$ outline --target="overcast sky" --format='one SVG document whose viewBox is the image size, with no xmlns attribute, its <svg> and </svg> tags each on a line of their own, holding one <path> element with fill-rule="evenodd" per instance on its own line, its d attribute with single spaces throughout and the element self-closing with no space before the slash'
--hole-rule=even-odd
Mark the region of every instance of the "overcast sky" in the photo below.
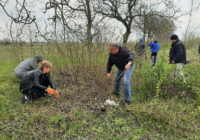
<svg viewBox="0 0 200 140">
<path fill-rule="evenodd" d="M 196 9 L 198 10 L 195 10 L 192 14 L 191 22 L 189 28 L 190 32 L 192 32 L 196 34 L 199 34 L 200 32 L 200 19 L 199 21 L 200 13 L 200 9 Z M 187 15 L 187 16 L 183 16 L 177 21 L 176 22 L 176 26 L 177 28 L 176 33 L 180 35 L 181 36 L 183 36 L 183 33 L 184 35 L 189 21 L 189 17 L 191 16 Z M 186 11 L 190 10 L 191 6 L 191 0 L 176 0 L 178 4 L 181 8 L 181 10 Z M 194 7 L 197 7 L 199 2 L 200 2 L 199 0 L 194 0 Z"/>
<path fill-rule="evenodd" d="M 200 35 L 200 16 L 200 10 L 196 10 L 196 11 L 192 13 L 192 14 L 191 22 L 189 28 L 190 34 L 191 32 L 194 33 L 196 35 Z M 183 16 L 176 21 L 175 21 L 177 29 L 175 32 L 176 34 L 180 36 L 180 38 L 183 38 L 184 34 L 185 34 L 186 28 L 188 24 L 189 18 L 188 14 L 187 16 Z M 9 19 L 3 12 L 1 8 L 0 9 L 0 40 L 1 40 L 8 37 L 8 28 L 6 27 L 6 23 L 9 23 Z M 180 7 L 182 11 L 188 11 L 191 7 L 191 0 L 175 0 L 176 3 L 178 7 Z M 199 0 L 194 0 L 195 4 L 194 7 L 197 7 L 197 3 L 199 3 Z M 132 35 L 133 38 L 140 38 L 136 35 Z M 11 12 L 12 10 L 12 8 L 8 7 L 6 8 L 9 8 Z M 38 12 L 35 13 L 39 15 L 41 14 Z M 39 9 L 35 11 L 41 11 Z"/>
</svg>

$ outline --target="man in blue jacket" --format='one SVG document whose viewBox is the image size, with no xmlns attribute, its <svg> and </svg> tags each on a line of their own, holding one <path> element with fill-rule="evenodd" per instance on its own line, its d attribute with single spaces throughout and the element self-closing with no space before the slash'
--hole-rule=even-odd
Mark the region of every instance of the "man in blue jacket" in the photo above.
<svg viewBox="0 0 200 140">
<path fill-rule="evenodd" d="M 152 53 L 151 54 L 151 58 L 152 66 L 155 66 L 156 62 L 156 60 L 157 54 L 160 48 L 160 44 L 158 43 L 158 39 L 154 39 L 151 43 L 147 44 L 150 46 L 150 49 Z"/>
<path fill-rule="evenodd" d="M 110 52 L 107 65 L 107 78 L 109 79 L 111 78 L 111 74 L 110 73 L 113 65 L 115 65 L 118 69 L 116 73 L 115 82 L 115 95 L 120 95 L 120 81 L 122 77 L 123 73 L 124 74 L 124 78 L 125 96 L 125 102 L 126 104 L 130 104 L 131 102 L 131 90 L 130 79 L 132 74 L 133 68 L 134 70 L 133 61 L 135 58 L 134 54 L 125 47 L 122 47 L 117 44 L 118 43 L 113 43 L 112 45 L 111 43 L 109 47 L 110 51 Z"/>
</svg>

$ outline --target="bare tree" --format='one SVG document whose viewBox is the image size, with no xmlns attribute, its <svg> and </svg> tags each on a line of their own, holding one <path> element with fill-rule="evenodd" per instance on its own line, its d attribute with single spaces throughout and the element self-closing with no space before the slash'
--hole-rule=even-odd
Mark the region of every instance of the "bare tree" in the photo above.
<svg viewBox="0 0 200 140">
<path fill-rule="evenodd" d="M 46 8 L 45 12 L 52 9 L 53 8 L 55 13 L 53 17 L 49 18 L 52 19 L 56 26 L 56 22 L 59 21 L 62 25 L 65 33 L 67 29 L 67 31 L 76 36 L 77 39 L 78 37 L 80 42 L 81 41 L 86 42 L 89 47 L 89 49 L 92 44 L 93 38 L 98 34 L 101 29 L 100 23 L 102 22 L 103 18 L 99 16 L 97 18 L 97 12 L 95 7 L 96 7 L 98 1 L 96 0 L 78 0 L 74 1 L 70 0 L 63 0 L 59 1 L 55 0 L 50 0 L 50 1 L 46 3 Z"/>
<path fill-rule="evenodd" d="M 186 29 L 185 35 L 185 39 L 183 40 L 187 41 L 187 37 L 190 24 L 191 23 L 192 13 L 194 9 L 194 0 L 191 0 L 191 6 L 189 15 L 189 19 Z"/>
<path fill-rule="evenodd" d="M 34 23 L 37 29 L 36 36 L 40 36 L 47 41 L 59 41 L 66 42 L 66 40 L 70 41 L 79 42 L 85 42 L 87 45 L 90 51 L 92 51 L 92 46 L 93 42 L 99 40 L 100 35 L 107 36 L 105 32 L 108 26 L 104 19 L 112 19 L 113 25 L 108 24 L 113 27 L 116 25 L 116 21 L 121 23 L 124 27 L 125 31 L 123 34 L 123 43 L 127 43 L 130 35 L 134 30 L 133 26 L 138 23 L 135 21 L 143 21 L 144 25 L 143 31 L 145 37 L 147 30 L 148 21 L 151 16 L 169 17 L 169 18 L 174 17 L 178 10 L 174 5 L 173 0 L 121 0 L 101 0 L 103 1 L 95 0 L 49 0 L 43 1 L 43 5 L 39 5 L 44 8 L 44 14 L 45 16 L 49 15 L 48 19 L 45 24 L 46 25 L 40 26 L 38 20 L 33 14 L 32 7 L 27 6 L 30 1 L 24 0 L 14 0 L 15 4 L 14 15 L 8 12 L 7 5 L 9 4 L 9 0 L 2 0 L 0 3 L 0 7 L 13 22 L 17 24 L 21 23 L 21 24 L 25 25 Z"/>
<path fill-rule="evenodd" d="M 30 15 L 32 14 L 30 10 L 28 10 L 26 4 L 27 6 L 27 4 L 26 0 L 20 0 L 22 1 L 18 0 L 14 1 L 16 3 L 15 10 L 15 15 L 10 14 L 6 8 L 6 6 L 7 6 L 9 2 L 10 1 L 6 0 L 2 1 L 4 0 L 0 1 L 0 6 L 2 9 L 6 14 L 9 18 L 10 18 L 16 23 L 30 24 L 34 22 L 32 21 L 35 21 L 35 17 L 34 15 Z"/>
<path fill-rule="evenodd" d="M 132 33 L 134 20 L 136 17 L 140 17 L 142 16 L 145 18 L 155 15 L 168 16 L 174 16 L 176 12 L 176 9 L 173 4 L 173 0 L 168 0 L 164 2 L 161 0 L 160 2 L 159 0 L 155 1 L 146 1 L 140 0 L 142 1 L 136 0 L 103 0 L 101 4 L 99 6 L 101 10 L 99 11 L 102 15 L 115 19 L 123 24 L 125 28 L 126 29 L 124 34 L 123 35 L 123 43 L 126 44 L 128 40 L 130 34 Z"/>
<path fill-rule="evenodd" d="M 140 35 L 142 35 L 144 39 L 148 38 L 148 41 L 152 39 L 153 38 L 158 38 L 163 41 L 169 38 L 169 36 L 173 33 L 175 29 L 175 25 L 172 18 L 168 17 L 157 16 L 153 16 L 145 17 L 147 16 L 142 16 L 135 20 L 135 27 L 134 27 L 136 31 L 140 33 Z"/>
<path fill-rule="evenodd" d="M 137 3 L 137 0 L 103 0 L 99 7 L 100 7 L 100 11 L 99 11 L 103 16 L 107 16 L 107 17 L 116 19 L 117 20 L 123 24 L 125 26 L 126 30 L 123 36 L 123 43 L 127 43 L 128 38 L 131 33 L 131 28 L 133 21 L 133 20 L 136 15 L 134 15 L 135 8 Z"/>
</svg>

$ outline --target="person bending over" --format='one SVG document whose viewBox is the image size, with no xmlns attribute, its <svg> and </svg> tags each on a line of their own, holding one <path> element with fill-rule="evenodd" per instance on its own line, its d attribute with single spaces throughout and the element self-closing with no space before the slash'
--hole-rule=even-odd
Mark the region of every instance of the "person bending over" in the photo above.
<svg viewBox="0 0 200 140">
<path fill-rule="evenodd" d="M 111 74 L 110 73 L 113 65 L 115 65 L 118 69 L 116 73 L 115 82 L 115 89 L 114 94 L 116 95 L 120 95 L 120 81 L 122 77 L 122 75 L 124 75 L 124 79 L 125 95 L 125 102 L 126 104 L 130 104 L 131 102 L 131 90 L 130 79 L 134 68 L 133 61 L 135 58 L 134 54 L 129 50 L 125 47 L 122 47 L 117 44 L 117 43 L 113 43 L 109 45 L 110 52 L 107 64 L 107 78 L 109 79 L 111 78 Z"/>
<path fill-rule="evenodd" d="M 24 76 L 31 71 L 34 70 L 38 68 L 38 64 L 41 62 L 42 62 L 43 59 L 41 55 L 36 55 L 35 57 L 31 58 L 29 58 L 20 63 L 15 69 L 14 72 L 16 76 L 20 79 L 23 79 Z"/>
</svg>

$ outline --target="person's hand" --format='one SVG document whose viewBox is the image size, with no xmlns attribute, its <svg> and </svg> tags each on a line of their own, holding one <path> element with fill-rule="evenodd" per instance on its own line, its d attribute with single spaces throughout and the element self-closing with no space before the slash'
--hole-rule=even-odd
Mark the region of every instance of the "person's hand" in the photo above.
<svg viewBox="0 0 200 140">
<path fill-rule="evenodd" d="M 110 79 L 111 78 L 111 74 L 109 73 L 107 73 L 107 78 Z"/>
<path fill-rule="evenodd" d="M 56 98 L 60 98 L 60 96 L 57 90 L 56 91 L 55 89 L 54 94 Z"/>
<path fill-rule="evenodd" d="M 170 57 L 168 57 L 168 61 L 170 61 Z"/>
<path fill-rule="evenodd" d="M 172 61 L 172 64 L 175 64 L 175 61 Z"/>
<path fill-rule="evenodd" d="M 129 62 L 125 67 L 126 71 L 127 70 L 131 67 L 131 62 Z"/>
<path fill-rule="evenodd" d="M 50 94 L 54 94 L 54 90 L 53 89 L 48 87 L 46 90 L 47 93 Z"/>
</svg>

